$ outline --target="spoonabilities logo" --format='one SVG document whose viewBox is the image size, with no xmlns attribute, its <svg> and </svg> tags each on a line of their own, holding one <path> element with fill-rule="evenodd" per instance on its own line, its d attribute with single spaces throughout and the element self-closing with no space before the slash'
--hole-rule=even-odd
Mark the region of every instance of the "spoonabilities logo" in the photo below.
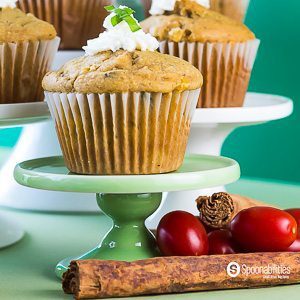
<svg viewBox="0 0 300 300">
<path fill-rule="evenodd" d="M 236 262 L 230 262 L 227 267 L 227 273 L 230 277 L 234 278 L 238 276 L 241 272 L 241 268 L 239 264 Z"/>
</svg>

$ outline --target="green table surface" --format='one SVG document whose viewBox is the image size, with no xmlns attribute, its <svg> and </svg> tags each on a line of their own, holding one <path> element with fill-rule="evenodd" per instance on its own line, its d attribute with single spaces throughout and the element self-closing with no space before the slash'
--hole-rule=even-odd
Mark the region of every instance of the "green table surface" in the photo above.
<svg viewBox="0 0 300 300">
<path fill-rule="evenodd" d="M 78 255 L 95 246 L 102 236 L 109 228 L 111 224 L 109 219 L 101 214 L 44 213 L 19 211 L 0 208 L 1 212 L 20 222 L 26 231 L 25 238 L 16 245 L 0 250 L 0 300 L 52 299 L 71 299 L 71 296 L 63 294 L 60 283 L 54 275 L 54 267 L 58 261 L 71 255 Z M 239 193 L 258 198 L 283 207 L 300 207 L 300 186 L 293 185 L 277 182 L 269 182 L 258 180 L 243 179 L 238 182 L 229 186 L 230 192 Z M 294 300 L 299 299 L 300 285 L 258 289 L 223 291 L 158 296 L 131 298 L 135 299 L 208 299 L 215 299 L 230 300 L 239 299 L 248 300 L 285 299 Z"/>
</svg>

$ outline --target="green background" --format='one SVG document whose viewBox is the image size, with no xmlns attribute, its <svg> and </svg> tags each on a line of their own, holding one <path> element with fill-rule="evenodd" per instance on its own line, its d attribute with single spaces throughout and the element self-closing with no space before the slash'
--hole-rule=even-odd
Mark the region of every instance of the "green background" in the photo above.
<svg viewBox="0 0 300 300">
<path fill-rule="evenodd" d="M 243 175 L 277 179 L 300 182 L 300 116 L 300 105 L 298 100 L 300 96 L 299 81 L 300 59 L 300 0 L 252 0 L 249 9 L 246 21 L 247 25 L 251 28 L 262 42 L 257 59 L 250 86 L 250 90 L 288 96 L 294 100 L 295 108 L 294 114 L 290 118 L 260 126 L 238 129 L 228 139 L 224 147 L 223 154 L 236 159 L 241 163 Z"/>
<path fill-rule="evenodd" d="M 264 125 L 238 129 L 227 139 L 222 154 L 233 158 L 240 162 L 244 176 L 258 177 L 300 182 L 300 140 L 299 136 L 300 130 L 300 105 L 297 99 L 300 97 L 299 80 L 300 61 L 299 57 L 300 43 L 300 0 L 252 0 L 249 9 L 246 21 L 247 25 L 253 30 L 262 42 L 254 69 L 249 90 L 253 91 L 285 95 L 293 99 L 295 104 L 295 112 L 290 118 Z M 16 140 L 19 131 L 9 129 L 0 133 L 0 145 L 11 146 Z M 120 2 L 135 3 L 138 1 L 129 0 Z M 140 15 L 142 9 L 137 9 Z"/>
</svg>

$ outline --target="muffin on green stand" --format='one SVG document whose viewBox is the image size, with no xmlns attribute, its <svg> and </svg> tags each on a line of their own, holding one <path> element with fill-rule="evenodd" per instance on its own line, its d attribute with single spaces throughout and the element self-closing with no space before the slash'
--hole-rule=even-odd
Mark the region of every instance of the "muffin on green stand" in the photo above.
<svg viewBox="0 0 300 300">
<path fill-rule="evenodd" d="M 0 104 L 21 103 L 42 101 L 44 96 L 41 84 L 43 77 L 50 68 L 59 45 L 59 38 L 56 37 L 56 32 L 53 26 L 34 17 L 33 15 L 24 13 L 15 7 L 15 0 L 7 1 L 5 6 L 0 8 Z"/>
<path fill-rule="evenodd" d="M 43 82 L 47 101 L 56 124 L 57 132 L 67 167 L 73 173 L 106 175 L 113 174 L 152 174 L 176 171 L 182 165 L 190 130 L 191 119 L 194 112 L 202 83 L 201 73 L 187 62 L 175 57 L 153 51 L 159 46 L 157 40 L 150 35 L 143 32 L 132 15 L 132 10 L 122 6 L 117 10 L 110 6 L 111 14 L 105 19 L 104 26 L 108 29 L 96 39 L 89 41 L 85 50 L 87 55 L 69 62 L 56 72 L 51 72 L 46 75 Z"/>
<path fill-rule="evenodd" d="M 220 14 L 205 7 L 196 2 L 204 2 L 200 0 L 188 0 L 174 1 L 174 5 L 165 12 L 163 8 L 166 0 L 155 1 L 150 11 L 154 15 L 144 20 L 141 24 L 145 32 L 149 32 L 160 41 L 160 52 L 173 55 L 179 57 L 188 61 L 200 70 L 204 78 L 204 82 L 197 108 L 232 107 L 239 107 L 243 105 L 256 55 L 259 45 L 259 40 L 256 39 L 254 34 L 243 24 Z"/>
</svg>

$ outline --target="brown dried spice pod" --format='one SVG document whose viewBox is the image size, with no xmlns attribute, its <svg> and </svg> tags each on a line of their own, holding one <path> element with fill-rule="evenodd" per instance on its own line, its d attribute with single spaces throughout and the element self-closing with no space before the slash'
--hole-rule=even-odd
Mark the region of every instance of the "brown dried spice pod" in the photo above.
<svg viewBox="0 0 300 300">
<path fill-rule="evenodd" d="M 214 193 L 211 197 L 207 196 L 200 196 L 196 201 L 198 210 L 200 214 L 200 218 L 204 224 L 212 228 L 218 229 L 227 227 L 231 221 L 241 210 L 256 206 L 266 206 L 275 207 L 268 204 L 257 200 L 242 196 L 238 195 L 231 195 L 227 193 L 221 192 L 219 193 Z"/>
</svg>

